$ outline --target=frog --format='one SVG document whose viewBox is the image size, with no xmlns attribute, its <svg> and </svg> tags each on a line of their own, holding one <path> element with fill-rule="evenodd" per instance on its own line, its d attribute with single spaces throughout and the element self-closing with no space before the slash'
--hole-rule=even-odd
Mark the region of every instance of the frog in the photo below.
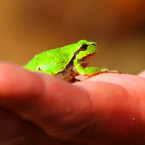
<svg viewBox="0 0 145 145">
<path fill-rule="evenodd" d="M 83 40 L 81 40 L 76 43 L 71 44 L 63 47 L 48 50 L 36 55 L 25 65 L 22 67 L 30 71 L 44 73 L 58 78 L 64 80 L 68 82 L 74 82 L 78 79 L 74 78 L 79 75 L 91 76 L 100 74 L 101 73 L 118 73 L 118 71 L 109 69 L 108 68 L 88 67 L 87 67 L 89 63 L 90 63 L 92 59 L 98 51 L 98 47 L 96 43 L 91 41 Z"/>
</svg>

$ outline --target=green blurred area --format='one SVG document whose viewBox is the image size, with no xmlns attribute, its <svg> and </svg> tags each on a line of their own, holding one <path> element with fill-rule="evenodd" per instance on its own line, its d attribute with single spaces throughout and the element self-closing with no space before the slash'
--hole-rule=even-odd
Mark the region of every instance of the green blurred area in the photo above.
<svg viewBox="0 0 145 145">
<path fill-rule="evenodd" d="M 145 1 L 141 0 L 116 0 L 118 1 L 110 0 L 106 1 L 104 0 L 100 1 L 96 0 L 76 0 L 70 1 L 64 0 L 58 1 L 60 0 L 12 0 L 14 1 L 8 0 L 6 1 L 2 0 L 0 2 L 0 61 L 12 62 L 19 65 L 24 65 L 36 54 L 46 50 L 55 48 L 77 42 L 78 40 L 85 39 L 89 41 L 96 41 L 99 47 L 99 52 L 93 60 L 91 65 L 101 67 L 106 67 L 116 69 L 122 72 L 127 73 L 137 74 L 145 68 Z"/>
</svg>

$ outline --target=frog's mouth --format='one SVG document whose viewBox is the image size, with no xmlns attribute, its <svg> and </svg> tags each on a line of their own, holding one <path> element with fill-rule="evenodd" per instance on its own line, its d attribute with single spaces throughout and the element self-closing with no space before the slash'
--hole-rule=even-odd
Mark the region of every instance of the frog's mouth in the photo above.
<svg viewBox="0 0 145 145">
<path fill-rule="evenodd" d="M 91 61 L 94 56 L 96 53 L 96 52 L 93 53 L 88 55 L 82 58 L 81 62 L 81 66 L 85 68 Z"/>
</svg>

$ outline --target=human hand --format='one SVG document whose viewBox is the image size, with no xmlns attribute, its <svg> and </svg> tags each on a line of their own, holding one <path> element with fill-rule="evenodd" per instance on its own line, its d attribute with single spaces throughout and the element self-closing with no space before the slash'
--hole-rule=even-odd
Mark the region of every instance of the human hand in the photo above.
<svg viewBox="0 0 145 145">
<path fill-rule="evenodd" d="M 0 65 L 0 130 L 1 128 L 0 137 L 0 144 L 9 145 L 17 144 L 18 145 L 26 144 L 31 145 L 86 145 L 145 145 L 145 79 L 145 72 L 144 72 L 138 76 L 123 74 L 103 74 L 92 77 L 84 81 L 71 84 L 48 75 L 44 74 L 36 73 L 25 70 L 20 67 L 8 64 L 2 63 Z"/>
</svg>

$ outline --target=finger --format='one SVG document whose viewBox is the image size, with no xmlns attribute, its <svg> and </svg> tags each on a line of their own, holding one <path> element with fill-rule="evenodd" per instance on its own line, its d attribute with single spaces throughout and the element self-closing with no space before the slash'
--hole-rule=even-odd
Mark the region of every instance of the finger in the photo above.
<svg viewBox="0 0 145 145">
<path fill-rule="evenodd" d="M 128 91 L 128 93 L 132 94 L 136 94 L 137 93 L 139 95 L 143 96 L 145 93 L 145 79 L 140 77 L 134 76 L 136 75 L 121 74 L 105 73 L 107 74 L 103 74 L 92 77 L 86 80 L 89 81 L 95 81 L 99 82 L 98 81 L 110 83 L 116 84 L 124 88 Z"/>
<path fill-rule="evenodd" d="M 82 123 L 87 121 L 90 117 L 91 113 L 91 104 L 87 94 L 84 90 L 78 88 L 70 84 L 47 75 L 41 74 L 39 75 L 35 73 L 25 70 L 19 67 L 5 64 L 0 64 L 0 106 L 10 110 L 17 114 L 22 118 L 28 121 L 32 122 L 44 130 L 48 135 L 52 137 L 56 137 L 65 140 L 69 140 L 69 138 L 73 138 L 73 135 L 76 135 L 76 130 L 71 126 L 76 126 L 78 132 L 80 131 L 83 125 Z M 82 126 L 79 125 L 82 124 Z"/>
<path fill-rule="evenodd" d="M 143 124 L 136 122 L 144 121 L 144 113 L 143 108 L 138 108 L 138 104 L 145 106 L 143 98 L 139 98 L 131 95 L 123 88 L 118 85 L 99 81 L 95 82 L 86 82 L 84 86 L 80 83 L 72 85 L 60 80 L 54 78 L 47 75 L 37 75 L 28 71 L 20 69 L 16 67 L 5 66 L 7 69 L 1 69 L 0 72 L 3 76 L 0 80 L 0 89 L 1 94 L 0 101 L 0 105 L 17 113 L 19 116 L 36 124 L 44 130 L 48 135 L 67 140 L 73 140 L 90 142 L 94 142 L 94 141 L 99 143 L 104 141 L 104 137 L 106 137 L 106 141 L 120 140 L 124 137 L 128 136 L 128 134 L 132 133 L 132 128 L 143 128 Z M 141 134 L 143 135 L 138 138 L 142 141 L 144 134 L 142 129 Z M 5 84 L 5 80 L 7 80 L 8 85 Z M 130 127 L 130 124 L 133 124 L 133 127 Z M 4 74 L 12 74 L 8 76 Z M 15 79 L 17 83 L 14 81 Z M 13 87 L 13 89 L 9 88 Z M 134 95 L 138 96 L 137 94 Z"/>
<path fill-rule="evenodd" d="M 79 83 L 83 88 L 89 92 L 92 101 L 93 109 L 95 113 L 93 117 L 92 116 L 94 123 L 92 121 L 89 125 L 94 124 L 94 128 L 93 129 L 89 135 L 91 136 L 95 136 L 94 143 L 96 138 L 96 143 L 101 144 L 114 145 L 118 144 L 122 145 L 138 145 L 140 141 L 140 145 L 145 144 L 145 138 L 144 140 L 145 130 L 145 118 L 144 120 L 145 112 L 145 91 L 143 87 L 141 88 L 143 89 L 137 89 L 137 86 L 134 86 L 134 88 L 132 88 L 132 92 L 131 94 L 131 90 L 127 90 L 120 85 L 113 84 L 111 85 L 110 83 L 98 82 L 91 81 L 87 81 L 83 83 Z M 135 85 L 138 85 L 137 81 Z M 93 137 L 92 140 L 90 141 L 93 141 Z M 139 90 L 137 91 L 134 90 Z"/>
<path fill-rule="evenodd" d="M 108 136 L 111 137 L 107 134 L 111 134 L 114 139 L 118 139 L 117 137 L 121 138 L 125 141 L 131 142 L 138 145 L 138 142 L 145 143 L 143 136 L 144 136 L 145 132 L 144 124 L 145 120 L 144 118 L 145 112 L 145 107 L 144 109 L 145 103 L 145 80 L 142 78 L 131 75 L 127 75 L 123 74 L 120 75 L 116 74 L 101 74 L 103 75 L 98 75 L 94 77 L 90 78 L 86 81 L 82 83 L 82 86 L 91 93 L 90 95 L 93 100 L 92 101 L 94 105 L 95 107 L 96 105 L 96 114 L 98 109 L 100 114 L 97 117 L 100 123 L 104 121 L 104 123 L 100 125 L 100 129 L 106 128 L 110 129 L 110 133 L 107 129 L 105 136 L 106 140 L 112 140 L 113 142 L 113 138 L 111 139 L 107 139 Z M 101 82 L 107 84 L 103 84 L 104 92 L 104 94 L 102 94 L 101 93 L 103 93 L 103 89 L 99 89 L 101 88 Z M 110 85 L 106 87 L 104 86 L 109 83 Z M 115 88 L 115 85 L 117 85 L 120 88 Z M 98 85 L 95 86 L 96 83 L 99 83 L 99 87 Z M 113 86 L 109 87 L 112 83 Z M 124 140 L 123 138 L 127 138 L 127 141 L 126 139 Z M 101 92 L 99 96 L 98 93 Z M 133 133 L 135 135 L 132 137 Z M 101 137 L 103 138 L 103 134 Z M 98 127 L 97 130 L 99 130 Z M 125 142 L 124 143 L 121 144 L 125 144 Z"/>
<path fill-rule="evenodd" d="M 21 144 L 33 144 L 38 145 L 42 144 L 45 145 L 49 143 L 50 141 L 52 142 L 48 136 L 39 128 L 35 126 L 35 125 L 23 120 L 17 116 L 15 115 L 11 112 L 7 111 L 3 109 L 0 109 L 0 130 L 1 128 L 0 135 L 0 143 L 1 145 L 14 144 L 20 145 Z"/>
<path fill-rule="evenodd" d="M 70 84 L 47 75 L 39 74 L 41 75 L 24 70 L 20 68 L 8 65 L 0 65 L 0 90 L 1 94 L 0 99 L 0 105 L 7 109 L 8 109 L 19 115 L 22 118 L 35 124 L 39 127 L 43 129 L 49 136 L 58 138 L 63 140 L 67 140 L 85 142 L 90 142 L 98 140 L 96 132 L 95 123 L 94 114 L 96 113 L 96 109 L 94 107 L 94 102 L 90 96 L 88 92 L 85 91 L 82 86 L 74 85 Z M 100 86 L 98 82 L 96 96 L 101 96 L 102 99 L 105 94 L 103 90 L 107 88 L 109 96 L 109 88 L 114 88 L 113 85 L 108 84 L 104 89 L 104 84 Z M 101 90 L 102 94 L 99 94 Z"/>
<path fill-rule="evenodd" d="M 8 122 L 5 127 L 5 132 L 8 126 L 8 130 L 9 128 L 9 124 L 10 122 L 13 127 L 8 132 L 10 133 L 11 131 L 15 133 L 16 140 L 12 140 L 12 141 L 17 143 L 20 142 L 24 143 L 25 142 L 31 142 L 34 144 L 43 145 L 47 144 L 60 145 L 66 145 L 64 144 L 71 145 L 75 143 L 71 142 L 66 142 L 62 140 L 55 139 L 50 135 L 45 133 L 46 129 L 43 130 L 41 127 L 47 117 L 44 113 L 44 109 L 49 109 L 49 108 L 42 104 L 41 99 L 44 100 L 44 98 L 41 98 L 43 93 L 43 85 L 41 86 L 42 83 L 37 74 L 24 70 L 20 67 L 12 65 L 1 63 L 0 66 L 0 106 L 11 112 L 15 113 L 14 114 L 9 116 L 6 114 L 7 118 L 3 116 L 4 112 L 0 118 L 1 124 L 4 128 L 3 120 L 1 119 L 8 120 Z M 5 140 L 1 140 L 0 140 L 3 144 Z M 28 127 L 26 127 L 26 126 L 28 122 Z M 26 132 L 27 136 L 25 136 L 24 132 L 25 134 Z M 6 141 L 11 141 L 7 138 L 8 140 Z M 33 126 L 29 126 L 29 125 L 29 124 Z M 8 135 L 7 131 L 6 135 Z M 15 125 L 16 129 L 14 128 Z M 2 134 L 4 135 L 3 131 Z M 13 139 L 13 136 L 11 136 L 12 138 Z M 38 108 L 40 107 L 41 109 Z M 15 115 L 17 114 L 18 116 Z M 20 123 L 17 122 L 19 121 Z M 18 131 L 20 130 L 21 132 Z M 28 134 L 27 133 L 28 130 Z"/>
<path fill-rule="evenodd" d="M 11 112 L 3 109 L 0 109 L 0 130 L 1 128 L 0 135 L 0 144 L 3 145 L 20 145 L 24 144 L 31 145 L 49 145 L 47 144 L 54 145 L 75 145 L 75 143 L 67 142 L 66 142 L 49 137 L 48 136 L 44 131 L 35 125 L 23 119 L 22 119 L 18 116 L 17 116 Z M 77 145 L 79 145 L 78 143 Z"/>
<path fill-rule="evenodd" d="M 143 71 L 139 74 L 138 75 L 138 76 L 143 77 L 145 78 L 145 71 Z"/>
</svg>

